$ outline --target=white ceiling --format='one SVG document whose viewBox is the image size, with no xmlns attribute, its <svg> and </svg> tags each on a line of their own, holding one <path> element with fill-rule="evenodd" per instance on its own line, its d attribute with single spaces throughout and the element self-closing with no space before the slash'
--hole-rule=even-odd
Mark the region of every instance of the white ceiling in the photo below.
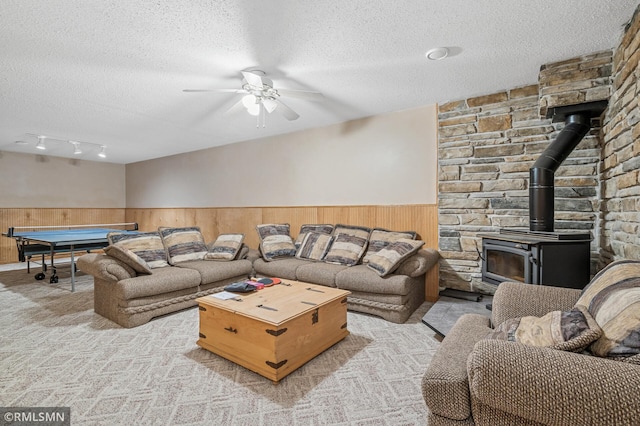
<svg viewBox="0 0 640 426">
<path fill-rule="evenodd" d="M 73 157 L 73 147 L 64 141 L 49 141 L 47 151 L 35 151 L 36 135 L 40 134 L 63 140 L 89 142 L 80 158 L 125 164 L 210 147 L 338 123 L 363 117 L 474 96 L 536 83 L 540 65 L 615 47 L 639 2 L 635 0 L 447 0 L 302 0 L 0 0 L 0 150 Z M 221 114 L 240 98 L 233 93 L 183 93 L 183 89 L 241 87 L 240 69 L 262 68 L 273 81 L 275 87 L 323 92 L 326 98 L 322 103 L 282 97 L 283 101 L 302 116 L 296 121 L 287 121 L 276 111 L 267 116 L 266 128 L 256 128 L 256 119 L 242 111 L 227 117 Z M 450 47 L 452 54 L 443 61 L 426 61 L 424 52 L 438 46 Z M 95 148 L 107 144 L 107 160 L 97 159 Z"/>
</svg>

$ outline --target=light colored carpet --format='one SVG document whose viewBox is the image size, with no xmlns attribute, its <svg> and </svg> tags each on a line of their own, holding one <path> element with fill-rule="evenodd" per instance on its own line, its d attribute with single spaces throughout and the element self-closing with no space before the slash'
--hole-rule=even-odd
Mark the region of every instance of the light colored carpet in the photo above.
<svg viewBox="0 0 640 426">
<path fill-rule="evenodd" d="M 24 270 L 0 272 L 0 406 L 71 407 L 71 424 L 76 425 L 92 424 L 99 425 L 139 424 L 160 425 L 425 425 L 426 411 L 420 388 L 421 378 L 438 344 L 432 331 L 420 321 L 431 304 L 425 302 L 404 325 L 394 324 L 372 316 L 348 312 L 348 325 L 351 335 L 285 378 L 277 385 L 258 375 L 197 346 L 198 330 L 198 310 L 194 308 L 157 319 L 137 328 L 125 329 L 94 313 L 92 277 L 79 273 L 75 293 L 71 293 L 67 270 L 61 270 L 58 285 L 36 280 Z"/>
</svg>

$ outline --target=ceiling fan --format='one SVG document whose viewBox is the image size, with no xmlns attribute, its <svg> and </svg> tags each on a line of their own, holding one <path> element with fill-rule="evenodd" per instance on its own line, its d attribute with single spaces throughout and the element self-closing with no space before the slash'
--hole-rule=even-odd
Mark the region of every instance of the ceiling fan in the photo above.
<svg viewBox="0 0 640 426">
<path fill-rule="evenodd" d="M 245 108 L 249 114 L 257 116 L 257 127 L 265 127 L 265 113 L 271 113 L 276 110 L 280 112 L 287 120 L 292 121 L 300 118 L 299 114 L 285 104 L 280 99 L 281 96 L 317 101 L 323 100 L 324 96 L 318 92 L 286 89 L 275 89 L 273 83 L 269 78 L 265 77 L 266 73 L 261 70 L 249 70 L 245 71 L 241 71 L 243 77 L 242 84 L 240 89 L 184 89 L 183 92 L 207 92 L 230 93 L 245 95 L 226 111 L 223 115 L 227 115 L 238 111 Z"/>
</svg>

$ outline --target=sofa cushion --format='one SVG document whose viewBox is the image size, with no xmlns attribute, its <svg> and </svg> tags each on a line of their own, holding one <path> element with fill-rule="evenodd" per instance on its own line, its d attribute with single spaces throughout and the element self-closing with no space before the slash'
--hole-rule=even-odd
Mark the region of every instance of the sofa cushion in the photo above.
<svg viewBox="0 0 640 426">
<path fill-rule="evenodd" d="M 208 251 L 199 227 L 192 227 L 170 228 L 160 227 L 159 233 L 162 239 L 167 255 L 168 262 L 173 265 L 186 261 L 203 259 L 205 255 Z"/>
<path fill-rule="evenodd" d="M 294 242 L 297 249 L 302 242 L 307 233 L 312 232 L 320 233 L 330 235 L 333 233 L 334 226 L 330 224 L 303 224 L 300 229 L 300 231 Z"/>
<path fill-rule="evenodd" d="M 137 274 L 152 274 L 152 272 L 147 263 L 147 262 L 138 255 L 125 247 L 116 245 L 110 245 L 104 248 L 104 253 L 124 263 L 133 269 Z"/>
<path fill-rule="evenodd" d="M 114 284 L 116 287 L 116 294 L 119 299 L 131 299 L 149 296 L 197 287 L 201 281 L 201 277 L 197 270 L 168 266 L 163 268 L 156 268 L 151 275 L 143 275 L 132 278 L 122 280 Z"/>
<path fill-rule="evenodd" d="M 253 267 L 256 273 L 262 276 L 269 277 L 274 277 L 292 280 L 296 280 L 296 271 L 300 266 L 310 264 L 311 261 L 299 259 L 293 257 L 291 258 L 284 258 L 278 259 L 268 262 L 261 258 L 256 259 L 253 263 Z"/>
<path fill-rule="evenodd" d="M 357 265 L 345 269 L 339 272 L 336 276 L 336 286 L 341 289 L 347 290 L 373 293 L 405 295 L 409 293 L 411 289 L 412 282 L 411 278 L 405 275 L 391 275 L 387 277 L 381 277 L 366 265 Z"/>
<path fill-rule="evenodd" d="M 217 260 L 228 261 L 236 259 L 243 245 L 244 234 L 220 234 L 215 241 L 208 246 L 208 251 L 203 258 L 206 260 Z"/>
<path fill-rule="evenodd" d="M 118 245 L 127 248 L 145 260 L 151 269 L 169 266 L 167 261 L 166 252 L 161 238 L 158 232 L 153 232 L 125 233 L 116 232 L 107 234 L 107 239 L 111 245 Z"/>
<path fill-rule="evenodd" d="M 269 261 L 284 257 L 294 257 L 296 253 L 295 244 L 294 246 L 293 241 L 289 235 L 282 235 L 267 235 L 260 243 L 260 249 L 264 260 Z"/>
<path fill-rule="evenodd" d="M 296 273 L 297 280 L 300 281 L 323 285 L 332 287 L 336 287 L 335 281 L 337 274 L 346 269 L 350 269 L 351 268 L 345 265 L 331 264 L 319 262 L 315 262 L 305 265 L 303 265 L 297 268 Z"/>
<path fill-rule="evenodd" d="M 259 237 L 261 241 L 266 237 L 272 235 L 285 235 L 290 236 L 290 226 L 287 222 L 283 224 L 260 224 L 255 227 L 258 233 Z"/>
<path fill-rule="evenodd" d="M 516 342 L 531 346 L 548 347 L 552 349 L 576 352 L 580 352 L 585 349 L 602 335 L 602 330 L 588 312 L 586 308 L 578 305 L 570 311 L 552 311 L 541 317 L 528 316 L 506 320 L 487 336 L 486 338 Z"/>
<path fill-rule="evenodd" d="M 333 241 L 333 236 L 325 233 L 311 232 L 307 232 L 301 242 L 297 247 L 295 257 L 302 259 L 305 259 L 319 261 L 323 260 L 330 248 Z"/>
<path fill-rule="evenodd" d="M 202 260 L 182 262 L 175 266 L 182 268 L 192 269 L 198 272 L 201 278 L 201 285 L 204 285 L 221 281 L 231 278 L 240 277 L 248 278 L 251 274 L 252 270 L 252 263 L 248 260 L 238 260 L 223 262 L 211 262 Z"/>
<path fill-rule="evenodd" d="M 400 264 L 415 253 L 424 245 L 424 241 L 420 241 L 405 239 L 399 239 L 399 240 L 391 244 L 370 256 L 367 266 L 378 273 L 381 277 L 385 277 L 397 269 Z"/>
<path fill-rule="evenodd" d="M 362 261 L 363 263 L 367 263 L 372 255 L 391 244 L 401 239 L 407 239 L 416 240 L 417 233 L 413 231 L 397 232 L 376 228 L 371 232 L 367 249 Z"/>
<path fill-rule="evenodd" d="M 590 283 L 586 286 L 575 306 L 584 306 L 602 329 L 604 334 L 590 346 L 589 350 L 596 355 L 606 357 L 628 357 L 640 354 L 640 261 L 634 260 L 620 260 L 610 264 L 593 277 Z"/>
<path fill-rule="evenodd" d="M 333 232 L 334 240 L 330 249 L 324 259 L 326 263 L 340 264 L 348 266 L 352 266 L 357 264 L 366 250 L 369 235 L 371 231 L 370 228 L 337 224 Z"/>
</svg>

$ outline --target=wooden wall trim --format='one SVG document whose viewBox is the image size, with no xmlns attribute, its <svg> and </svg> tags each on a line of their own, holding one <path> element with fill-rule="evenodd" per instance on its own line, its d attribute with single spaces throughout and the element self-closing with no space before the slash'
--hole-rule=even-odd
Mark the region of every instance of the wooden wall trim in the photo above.
<svg viewBox="0 0 640 426">
<path fill-rule="evenodd" d="M 258 247 L 258 237 L 254 226 L 264 223 L 290 223 L 292 236 L 296 237 L 301 225 L 309 223 L 321 223 L 359 225 L 399 231 L 410 230 L 416 231 L 421 239 L 425 241 L 425 247 L 438 248 L 438 219 L 437 204 L 422 204 L 416 205 L 305 206 L 285 207 L 176 208 L 137 209 L 133 208 L 96 209 L 76 208 L 0 208 L 0 229 L 5 233 L 10 226 L 82 225 L 130 222 L 137 222 L 141 231 L 155 231 L 160 226 L 199 226 L 207 242 L 213 241 L 220 233 L 245 233 L 245 244 L 253 248 Z M 19 261 L 14 239 L 3 237 L 0 241 L 0 264 L 13 263 Z M 434 302 L 438 297 L 438 266 L 427 274 L 425 285 L 426 300 Z"/>
<path fill-rule="evenodd" d="M 142 231 L 152 231 L 161 226 L 175 227 L 186 226 L 199 226 L 207 242 L 213 241 L 221 233 L 245 233 L 245 243 L 252 248 L 257 248 L 259 241 L 255 226 L 264 223 L 290 223 L 292 237 L 296 237 L 301 225 L 311 223 L 348 224 L 382 228 L 399 231 L 414 230 L 425 243 L 425 247 L 438 248 L 438 239 L 437 204 L 422 204 L 418 205 L 385 205 L 331 206 L 257 207 L 198 208 L 126 208 L 126 222 L 137 222 Z M 426 300 L 434 302 L 438 297 L 438 267 L 434 267 L 427 276 L 425 284 Z"/>
</svg>

